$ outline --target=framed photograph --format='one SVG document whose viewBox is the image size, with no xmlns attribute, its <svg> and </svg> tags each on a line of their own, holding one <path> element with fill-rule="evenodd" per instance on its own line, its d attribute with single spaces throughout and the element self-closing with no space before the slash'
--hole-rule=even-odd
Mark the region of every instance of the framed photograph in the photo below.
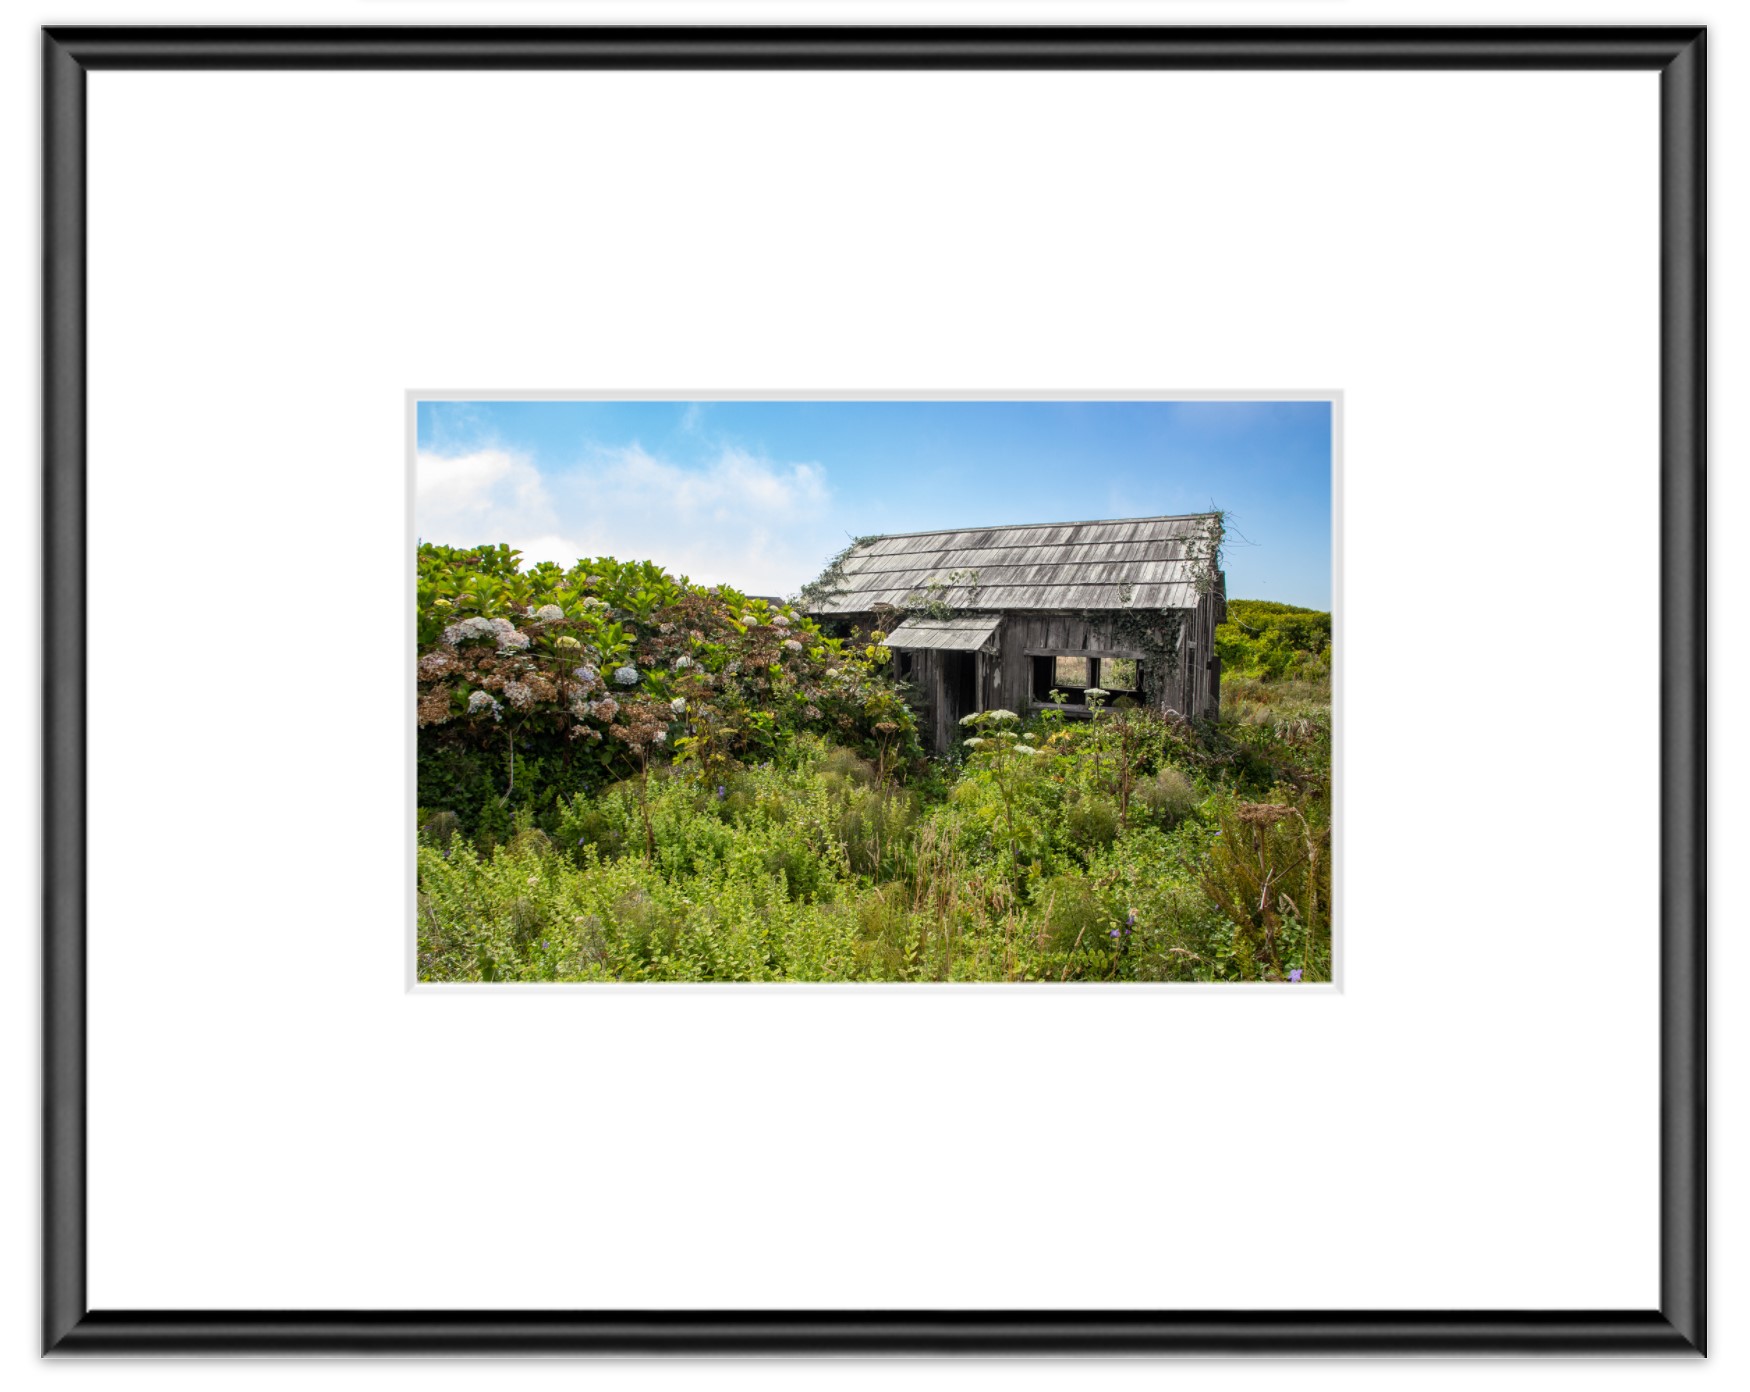
<svg viewBox="0 0 1750 1392">
<path fill-rule="evenodd" d="M 1699 1353 L 1704 1350 L 1704 32 L 1690 29 L 50 29 L 45 34 L 46 885 L 45 1349 L 57 1353 Z"/>
<path fill-rule="evenodd" d="M 463 399 L 414 395 L 417 772 L 412 824 L 420 845 L 413 949 L 416 982 L 1328 983 L 1333 981 L 1330 540 L 1335 401 L 1315 399 Z M 1065 459 L 1087 473 L 1074 493 L 1120 516 L 1042 521 L 1065 504 Z"/>
</svg>

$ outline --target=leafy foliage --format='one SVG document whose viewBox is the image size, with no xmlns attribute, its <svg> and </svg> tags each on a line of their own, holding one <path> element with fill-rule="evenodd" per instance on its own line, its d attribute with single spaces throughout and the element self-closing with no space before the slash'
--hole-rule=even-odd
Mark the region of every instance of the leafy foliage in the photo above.
<svg viewBox="0 0 1750 1392">
<path fill-rule="evenodd" d="M 1269 601 L 1228 600 L 1226 621 L 1216 629 L 1216 649 L 1226 674 L 1277 679 L 1291 676 L 1328 674 L 1332 632 L 1331 614 Z"/>
<path fill-rule="evenodd" d="M 548 562 L 520 571 L 517 552 L 507 547 L 454 548 L 427 544 L 418 551 L 418 708 L 421 803 L 453 811 L 471 835 L 490 822 L 501 835 L 502 813 L 528 809 L 550 830 L 560 797 L 573 797 L 656 765 L 682 761 L 710 779 L 751 759 L 769 759 L 805 730 L 828 735 L 891 768 L 921 757 L 913 716 L 888 673 L 889 650 L 826 636 L 795 610 L 724 587 L 697 587 L 649 563 L 596 558 L 565 569 Z"/>
</svg>

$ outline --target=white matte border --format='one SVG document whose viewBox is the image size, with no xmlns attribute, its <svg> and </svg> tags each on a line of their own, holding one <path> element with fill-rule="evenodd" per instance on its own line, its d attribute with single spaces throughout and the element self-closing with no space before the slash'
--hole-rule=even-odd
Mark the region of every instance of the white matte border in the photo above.
<svg viewBox="0 0 1750 1392">
<path fill-rule="evenodd" d="M 1650 1308 L 1657 1303 L 1656 77 L 1646 74 L 93 74 L 90 79 L 91 596 L 126 597 L 142 621 L 94 624 L 90 807 L 90 1297 L 93 1307 Z M 1344 970 L 1342 993 L 788 992 L 407 993 L 404 988 L 403 392 L 429 381 L 627 390 L 707 381 L 753 389 L 1098 389 L 1328 383 L 1345 392 L 1345 495 L 1341 501 Z"/>
</svg>

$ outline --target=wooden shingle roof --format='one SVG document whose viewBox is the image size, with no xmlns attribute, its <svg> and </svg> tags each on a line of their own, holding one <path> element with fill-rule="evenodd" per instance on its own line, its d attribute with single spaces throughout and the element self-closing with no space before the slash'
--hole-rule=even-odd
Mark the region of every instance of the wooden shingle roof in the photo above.
<svg viewBox="0 0 1750 1392">
<path fill-rule="evenodd" d="M 903 620 L 885 639 L 885 646 L 917 650 L 948 650 L 968 652 L 995 651 L 993 640 L 1002 620 L 999 614 L 963 614 L 938 619 L 924 614 Z"/>
<path fill-rule="evenodd" d="M 1217 514 L 1192 515 L 950 530 L 882 536 L 861 541 L 842 561 L 839 574 L 807 608 L 820 615 L 865 613 L 879 605 L 906 607 L 927 600 L 958 610 L 992 612 L 1027 610 L 1192 608 L 1197 602 L 1198 567 L 1208 565 L 1207 546 L 1202 544 Z"/>
</svg>

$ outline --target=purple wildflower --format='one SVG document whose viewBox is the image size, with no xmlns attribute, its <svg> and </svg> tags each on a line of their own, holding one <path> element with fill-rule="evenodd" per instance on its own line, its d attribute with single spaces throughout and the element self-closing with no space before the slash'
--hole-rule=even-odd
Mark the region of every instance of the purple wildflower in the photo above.
<svg viewBox="0 0 1750 1392">
<path fill-rule="evenodd" d="M 1299 983 L 1302 979 L 1302 969 L 1291 969 L 1288 976 L 1290 982 Z"/>
<path fill-rule="evenodd" d="M 717 785 L 715 793 L 718 800 L 724 800 L 726 797 L 726 787 L 723 785 Z"/>
<path fill-rule="evenodd" d="M 1133 928 L 1136 922 L 1136 913 L 1133 908 L 1128 913 L 1125 926 Z"/>
</svg>

